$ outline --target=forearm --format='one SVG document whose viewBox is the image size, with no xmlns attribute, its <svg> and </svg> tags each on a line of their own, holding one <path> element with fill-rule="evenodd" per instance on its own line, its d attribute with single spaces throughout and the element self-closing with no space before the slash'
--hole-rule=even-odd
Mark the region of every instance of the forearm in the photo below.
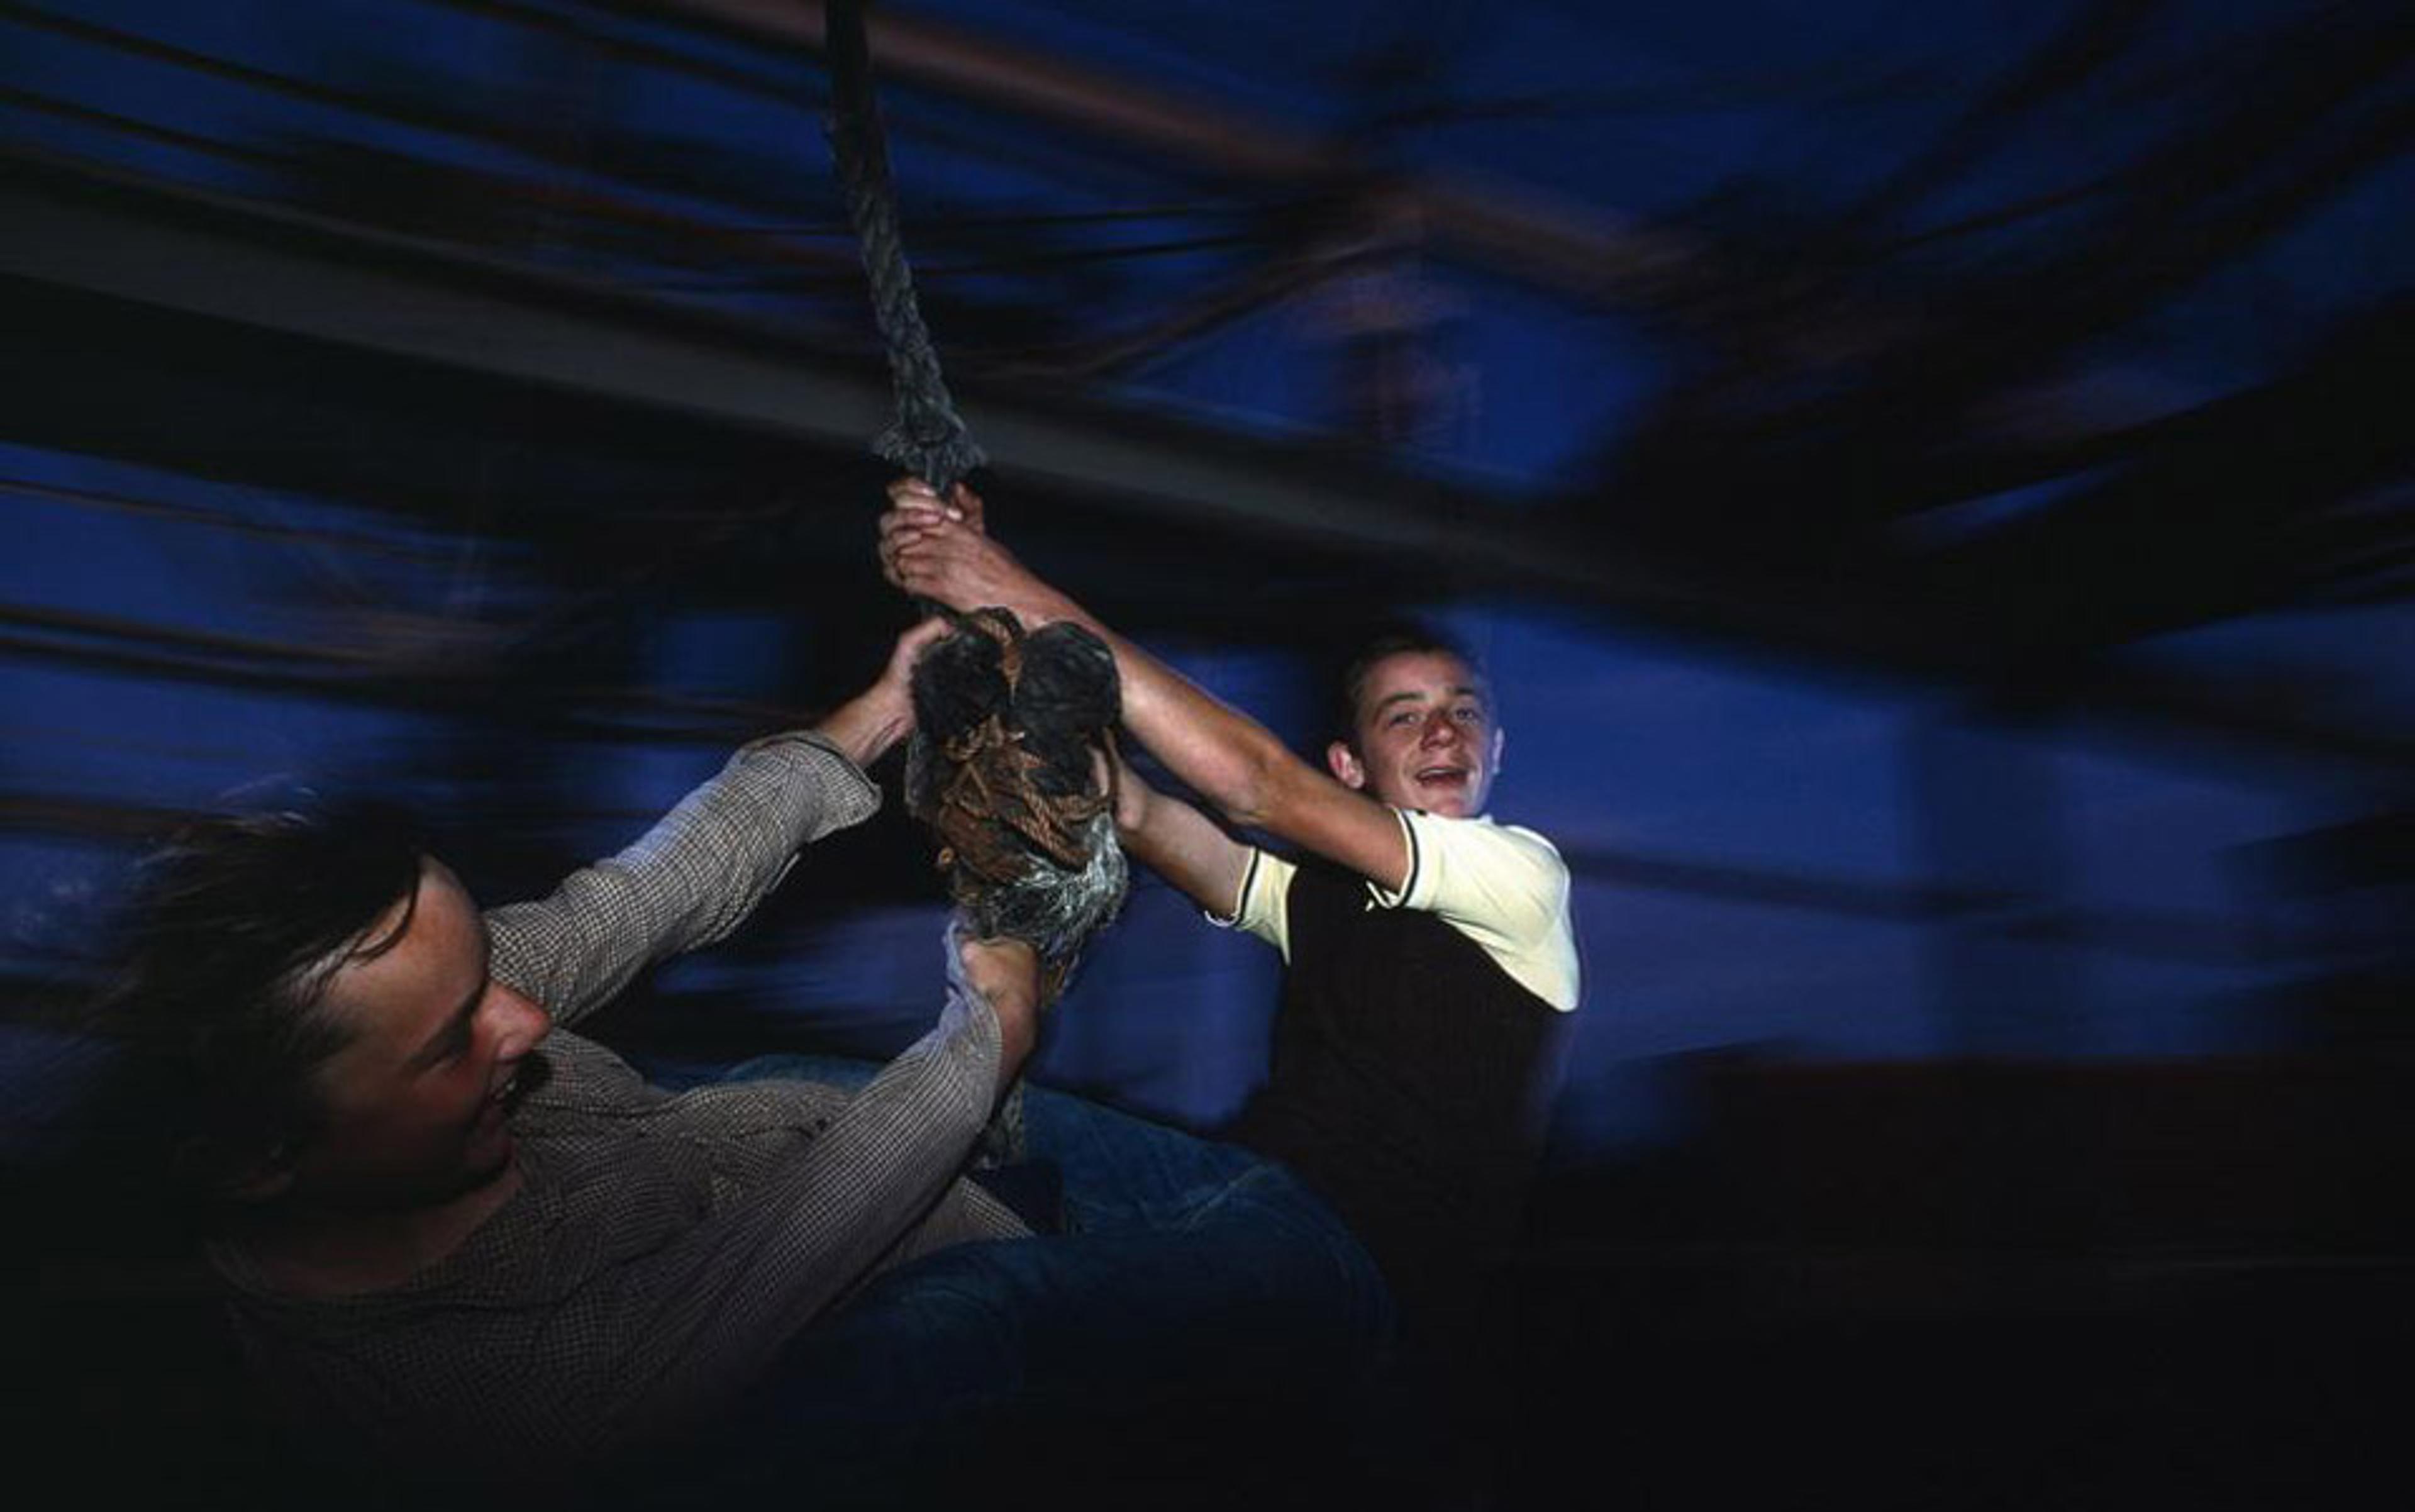
<svg viewBox="0 0 2415 1512">
<path fill-rule="evenodd" d="M 1250 851 L 1189 804 L 1155 792 L 1127 771 L 1121 777 L 1118 813 L 1118 838 L 1130 855 L 1177 887 L 1201 907 L 1220 918 L 1229 918 L 1236 909 L 1241 879 L 1247 869 Z"/>
<path fill-rule="evenodd" d="M 1347 788 L 1295 756 L 1269 729 L 1222 702 L 1051 589 L 1028 600 L 1038 622 L 1072 618 L 1102 636 L 1117 656 L 1125 726 L 1149 753 L 1230 823 L 1271 835 L 1358 871 L 1388 889 L 1398 889 L 1406 876 L 1410 853 L 1391 810 Z M 1146 848 L 1160 843 L 1143 835 L 1133 852 L 1219 915 L 1230 910 L 1229 888 L 1238 887 L 1247 850 L 1216 832 L 1232 849 L 1228 880 L 1223 853 L 1203 849 L 1197 832 L 1187 828 L 1170 843 L 1171 864 L 1151 861 Z M 1200 874 L 1201 855 L 1213 856 L 1217 870 Z M 1199 826 L 1214 833 L 1214 827 L 1193 813 Z"/>
<path fill-rule="evenodd" d="M 1008 604 L 1030 630 L 1060 620 L 1079 623 L 1100 636 L 1115 654 L 1120 685 L 1123 725 L 1160 763 L 1221 814 L 1237 824 L 1265 825 L 1277 805 L 1284 780 L 1300 763 L 1269 730 L 1210 695 L 1141 646 L 1121 636 L 1071 598 L 1037 583 L 1020 603 Z"/>
<path fill-rule="evenodd" d="M 704 1279 L 722 1297 L 697 1311 L 709 1334 L 691 1354 L 716 1373 L 749 1370 L 766 1345 L 774 1346 L 859 1280 L 938 1203 L 959 1171 L 998 1100 L 1011 1084 L 1036 1040 L 1038 962 L 1029 946 L 1014 941 L 966 941 L 958 924 L 947 931 L 947 997 L 938 1025 L 863 1087 L 797 1158 L 783 1165 L 777 1182 L 732 1213 L 708 1240 Z"/>
<path fill-rule="evenodd" d="M 694 1233 L 676 1323 L 684 1332 L 668 1395 L 675 1400 L 704 1401 L 751 1379 L 794 1333 L 855 1286 L 907 1233 L 926 1217 L 958 1175 L 1006 1078 L 1003 1026 L 991 1003 L 954 981 L 938 1024 L 850 1099 L 836 1117 L 778 1168 L 777 1177 Z"/>
<path fill-rule="evenodd" d="M 800 848 L 878 811 L 880 793 L 841 750 L 818 734 L 759 741 L 740 751 L 714 778 L 694 790 L 633 846 L 574 873 L 548 898 L 489 910 L 486 918 L 495 979 L 531 997 L 565 1024 L 609 999 L 647 965 L 722 938 L 737 927 L 785 875 Z"/>
<path fill-rule="evenodd" d="M 912 710 L 903 688 L 882 682 L 836 708 L 814 727 L 814 732 L 849 758 L 858 768 L 868 769 L 912 729 Z"/>
<path fill-rule="evenodd" d="M 487 918 L 495 977 L 568 1022 L 616 995 L 638 971 L 656 961 L 712 942 L 728 934 L 785 876 L 800 848 L 878 810 L 881 794 L 862 772 L 911 727 L 910 676 L 915 658 L 947 628 L 933 618 L 900 636 L 879 678 L 808 731 L 758 741 L 742 749 L 716 778 L 694 791 L 628 851 L 573 874 L 549 899 L 491 911 Z"/>
</svg>

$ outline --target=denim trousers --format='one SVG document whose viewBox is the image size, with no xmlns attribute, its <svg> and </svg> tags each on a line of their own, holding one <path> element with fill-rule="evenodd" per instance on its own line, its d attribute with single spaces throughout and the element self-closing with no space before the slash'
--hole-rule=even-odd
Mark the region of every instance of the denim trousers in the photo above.
<svg viewBox="0 0 2415 1512">
<path fill-rule="evenodd" d="M 1057 1170 L 1066 1232 L 951 1247 L 883 1274 L 799 1338 L 730 1430 L 759 1452 L 770 1444 L 824 1496 L 895 1500 L 904 1475 L 929 1478 L 941 1462 L 977 1483 L 988 1460 L 1024 1459 L 1032 1436 L 1081 1426 L 1084 1465 L 1096 1470 L 1108 1447 L 1164 1471 L 1191 1457 L 1231 1453 L 1234 1433 L 1316 1438 L 1352 1410 L 1391 1334 L 1391 1305 L 1379 1270 L 1340 1219 L 1288 1171 L 1241 1148 L 1192 1136 L 1066 1094 L 1025 1088 L 1024 1155 Z M 778 1076 L 860 1086 L 878 1066 L 827 1057 L 768 1056 L 737 1067 L 731 1078 Z"/>
</svg>

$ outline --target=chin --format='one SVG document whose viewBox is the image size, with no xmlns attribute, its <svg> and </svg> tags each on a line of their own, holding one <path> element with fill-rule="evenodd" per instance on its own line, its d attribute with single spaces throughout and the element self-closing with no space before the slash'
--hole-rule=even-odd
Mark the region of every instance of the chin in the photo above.
<svg viewBox="0 0 2415 1512">
<path fill-rule="evenodd" d="M 482 1147 L 472 1166 L 480 1180 L 491 1180 L 508 1171 L 516 1161 L 518 1145 L 507 1130 L 490 1145 Z"/>
<path fill-rule="evenodd" d="M 517 1145 L 507 1128 L 478 1141 L 465 1152 L 458 1165 L 459 1186 L 466 1190 L 485 1186 L 499 1178 L 510 1170 L 516 1161 Z"/>
</svg>

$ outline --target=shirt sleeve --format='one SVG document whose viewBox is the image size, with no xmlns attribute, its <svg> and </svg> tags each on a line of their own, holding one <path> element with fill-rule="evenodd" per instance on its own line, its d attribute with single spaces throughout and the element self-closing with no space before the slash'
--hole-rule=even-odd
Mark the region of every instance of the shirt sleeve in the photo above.
<svg viewBox="0 0 2415 1512">
<path fill-rule="evenodd" d="M 1569 873 L 1553 846 L 1537 831 L 1478 818 L 1461 819 L 1398 810 L 1411 852 L 1408 876 L 1398 893 L 1369 884 L 1370 894 L 1384 907 L 1406 907 L 1433 913 L 1474 940 L 1516 981 L 1560 1011 L 1573 1010 L 1581 998 L 1581 975 L 1571 922 Z"/>
<path fill-rule="evenodd" d="M 739 1205 L 686 1236 L 685 1281 L 664 1301 L 662 1323 L 674 1325 L 678 1339 L 662 1388 L 672 1402 L 703 1404 L 757 1377 L 784 1342 L 894 1252 L 949 1191 L 987 1116 L 996 1093 L 1003 1037 L 992 1005 L 966 983 L 952 933 L 948 941 L 948 1002 L 936 1027 L 881 1070 L 778 1175 Z M 986 1205 L 988 1222 L 1001 1235 L 1028 1231 L 995 1204 Z"/>
<path fill-rule="evenodd" d="M 1291 882 L 1298 869 L 1292 862 L 1253 846 L 1230 916 L 1208 911 L 1206 919 L 1219 927 L 1237 927 L 1278 948 L 1288 964 L 1290 958 L 1287 903 Z"/>
<path fill-rule="evenodd" d="M 614 996 L 642 969 L 660 960 L 717 941 L 734 930 L 786 875 L 802 846 L 868 817 L 880 806 L 880 791 L 853 763 L 816 734 L 797 733 L 756 741 L 740 750 L 718 775 L 689 794 L 631 847 L 570 875 L 548 898 L 490 909 L 485 917 L 495 979 L 542 1005 L 561 1023 L 572 1023 Z"/>
</svg>

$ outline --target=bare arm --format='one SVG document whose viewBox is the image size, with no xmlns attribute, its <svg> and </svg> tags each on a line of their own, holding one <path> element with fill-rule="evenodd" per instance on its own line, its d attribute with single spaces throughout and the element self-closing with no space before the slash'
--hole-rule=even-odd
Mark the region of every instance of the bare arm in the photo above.
<svg viewBox="0 0 2415 1512">
<path fill-rule="evenodd" d="M 813 730 L 861 768 L 869 768 L 911 729 L 913 718 L 909 689 L 912 666 L 922 650 L 948 631 L 947 621 L 934 616 L 905 633 L 896 642 L 880 676 L 864 691 L 833 710 Z"/>
<path fill-rule="evenodd" d="M 1262 830 L 1357 871 L 1390 891 L 1405 881 L 1411 858 L 1393 812 L 1308 765 L 1255 721 L 1216 699 L 1031 573 L 986 533 L 979 499 L 960 485 L 944 503 L 918 480 L 902 480 L 890 487 L 892 508 L 881 520 L 881 557 L 891 582 L 957 609 L 1002 605 L 1031 627 L 1070 620 L 1100 635 L 1114 651 L 1122 685 L 1124 723 L 1149 752 L 1230 820 Z M 1150 861 L 1142 836 L 1134 852 Z M 1229 894 L 1212 908 L 1229 909 Z"/>
<path fill-rule="evenodd" d="M 1247 871 L 1250 850 L 1189 804 L 1156 791 L 1118 760 L 1117 818 L 1118 836 L 1128 852 L 1179 889 L 1197 905 L 1218 918 L 1229 918 L 1237 911 L 1239 889 Z"/>
</svg>

